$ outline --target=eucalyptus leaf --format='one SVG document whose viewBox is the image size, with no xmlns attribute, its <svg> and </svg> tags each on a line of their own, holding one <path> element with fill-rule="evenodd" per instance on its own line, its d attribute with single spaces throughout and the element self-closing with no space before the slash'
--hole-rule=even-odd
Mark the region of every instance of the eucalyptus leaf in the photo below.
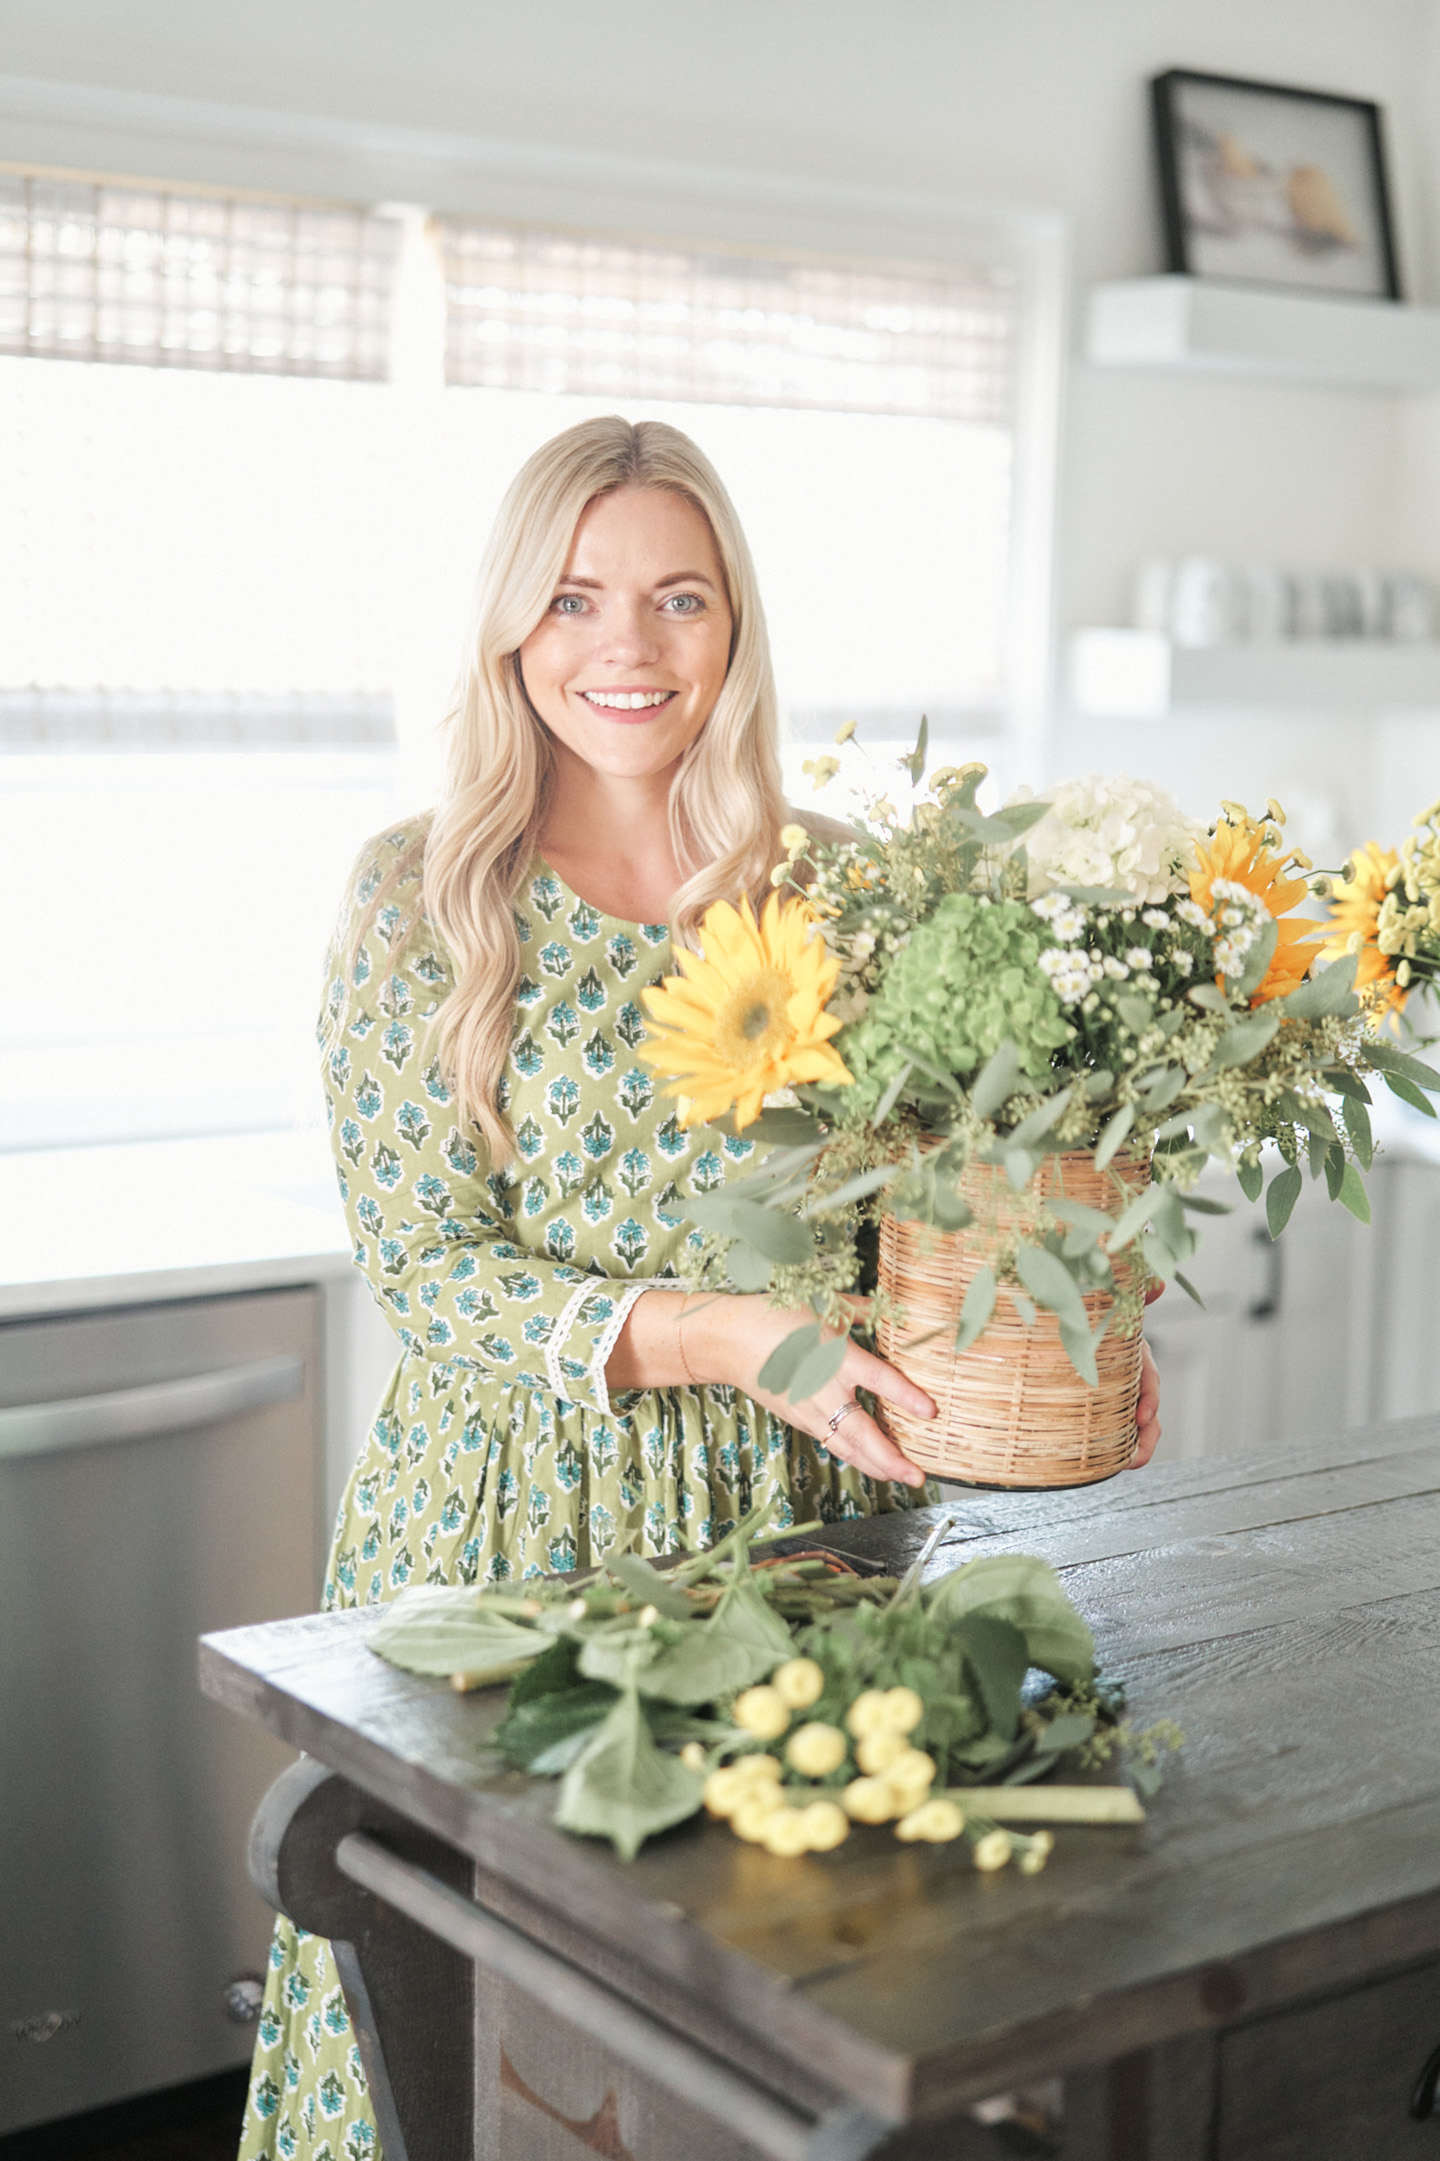
<svg viewBox="0 0 1440 2161">
<path fill-rule="evenodd" d="M 1075 1281 L 1061 1259 L 1047 1250 L 1022 1244 L 1016 1252 L 1016 1269 L 1026 1289 L 1037 1302 L 1084 1332 L 1088 1342 L 1088 1320 L 1080 1293 Z"/>
<path fill-rule="evenodd" d="M 1007 1037 L 1000 1044 L 978 1073 L 970 1092 L 971 1108 L 977 1118 L 984 1120 L 992 1119 L 1015 1091 L 1020 1079 L 1020 1061 L 1015 1044 Z"/>
<path fill-rule="evenodd" d="M 906 1060 L 899 1071 L 885 1089 L 870 1120 L 872 1128 L 879 1128 L 894 1108 L 913 1070 L 913 1061 Z"/>
<path fill-rule="evenodd" d="M 745 1137 L 788 1146 L 803 1146 L 818 1139 L 820 1131 L 819 1123 L 814 1114 L 797 1106 L 778 1105 L 762 1109 L 758 1117 L 745 1128 Z"/>
<path fill-rule="evenodd" d="M 1263 1167 L 1259 1159 L 1241 1159 L 1236 1166 L 1237 1181 L 1246 1197 L 1252 1203 L 1259 1198 L 1264 1182 Z"/>
<path fill-rule="evenodd" d="M 1290 1166 L 1278 1174 L 1271 1182 L 1266 1194 L 1266 1213 L 1271 1239 L 1278 1239 L 1287 1224 L 1302 1188 L 1302 1177 L 1298 1167 Z"/>
<path fill-rule="evenodd" d="M 693 1815 L 701 1806 L 703 1779 L 670 1754 L 656 1747 L 634 1689 L 622 1695 L 562 1779 L 555 1820 L 562 1828 L 584 1835 L 608 1837 L 623 1860 L 632 1860 L 646 1838 Z"/>
<path fill-rule="evenodd" d="M 1437 1114 L 1436 1110 L 1419 1088 L 1403 1077 L 1387 1072 L 1382 1075 L 1390 1091 L 1397 1097 L 1424 1115 L 1434 1118 Z"/>
<path fill-rule="evenodd" d="M 1250 1015 L 1228 1030 L 1217 1045 L 1212 1058 L 1212 1069 L 1218 1070 L 1245 1065 L 1259 1055 L 1273 1039 L 1280 1025 L 1280 1015 L 1267 1006 Z"/>
<path fill-rule="evenodd" d="M 1090 1387 L 1098 1387 L 1098 1371 L 1095 1352 L 1096 1348 L 1087 1324 L 1064 1316 L 1058 1316 L 1058 1330 L 1063 1348 L 1080 1378 Z"/>
<path fill-rule="evenodd" d="M 991 1319 L 996 1301 L 996 1279 L 993 1269 L 987 1264 L 979 1269 L 968 1288 L 961 1309 L 954 1347 L 957 1354 L 967 1349 L 980 1335 Z"/>
<path fill-rule="evenodd" d="M 1213 1216 L 1223 1216 L 1234 1212 L 1231 1205 L 1204 1196 L 1193 1194 L 1180 1194 L 1180 1200 L 1183 1207 L 1193 1212 Z"/>
<path fill-rule="evenodd" d="M 1343 1065 L 1325 1069 L 1321 1077 L 1327 1089 L 1367 1105 L 1373 1100 L 1367 1087 L 1354 1073 Z"/>
<path fill-rule="evenodd" d="M 971 1613 L 983 1613 L 1011 1622 L 1024 1635 L 1029 1662 L 1062 1682 L 1089 1680 L 1094 1673 L 1094 1645 L 1090 1629 L 1066 1595 L 1052 1566 L 1040 1559 L 1020 1555 L 994 1555 L 966 1562 L 927 1590 L 928 1610 L 952 1623 Z"/>
<path fill-rule="evenodd" d="M 797 1403 L 807 1401 L 836 1377 L 844 1361 L 848 1347 L 848 1337 L 840 1336 L 820 1342 L 805 1354 L 799 1362 L 786 1393 L 790 1401 Z"/>
<path fill-rule="evenodd" d="M 1173 1278 L 1190 1298 L 1202 1311 L 1206 1311 L 1204 1299 L 1195 1287 L 1183 1273 L 1177 1269 Z"/>
<path fill-rule="evenodd" d="M 733 1288 L 743 1293 L 758 1293 L 769 1288 L 772 1265 L 760 1254 L 746 1244 L 735 1244 L 724 1259 L 728 1279 Z"/>
<path fill-rule="evenodd" d="M 1035 1305 L 1027 1295 L 1010 1287 L 1008 1292 L 1018 1318 L 1026 1329 L 1033 1329 L 1037 1318 Z"/>
<path fill-rule="evenodd" d="M 860 1173 L 845 1182 L 839 1187 L 817 1197 L 803 1212 L 807 1216 L 829 1213 L 847 1207 L 892 1183 L 900 1174 L 897 1166 L 888 1164 Z"/>
<path fill-rule="evenodd" d="M 1332 1201 L 1339 1200 L 1347 1164 L 1343 1148 L 1338 1142 L 1325 1148 L 1323 1164 L 1329 1196 Z"/>
<path fill-rule="evenodd" d="M 1365 1104 L 1356 1098 L 1347 1095 L 1342 1097 L 1341 1112 L 1347 1135 L 1363 1170 L 1367 1171 L 1373 1166 L 1374 1144 L 1369 1114 Z"/>
<path fill-rule="evenodd" d="M 1183 1066 L 1168 1066 L 1143 1090 L 1143 1104 L 1146 1111 L 1153 1114 L 1167 1107 L 1188 1084 L 1189 1075 Z"/>
<path fill-rule="evenodd" d="M 1094 1236 L 1104 1235 L 1114 1229 L 1116 1218 L 1104 1211 L 1079 1202 L 1057 1197 L 1047 1198 L 1046 1205 L 1050 1213 L 1063 1223 L 1086 1230 Z"/>
<path fill-rule="evenodd" d="M 786 1392 L 802 1359 L 821 1342 L 821 1330 L 818 1322 L 802 1325 L 791 1331 L 770 1354 L 761 1369 L 758 1378 L 760 1386 L 770 1392 L 780 1394 Z"/>
<path fill-rule="evenodd" d="M 1368 1195 L 1361 1175 L 1355 1164 L 1346 1161 L 1338 1195 L 1339 1200 L 1358 1220 L 1367 1225 L 1371 1222 L 1371 1210 Z"/>
<path fill-rule="evenodd" d="M 1135 897 L 1124 888 L 1110 888 L 1062 882 L 1056 888 L 1074 900 L 1091 905 L 1119 907 L 1133 904 Z"/>
<path fill-rule="evenodd" d="M 1126 1139 L 1134 1122 L 1135 1110 L 1133 1103 L 1127 1103 L 1115 1112 L 1102 1131 L 1095 1152 L 1094 1161 L 1097 1172 L 1105 1170 Z"/>
<path fill-rule="evenodd" d="M 928 717 L 922 715 L 915 745 L 911 755 L 900 761 L 909 774 L 912 786 L 918 786 L 924 774 L 928 744 Z"/>
<path fill-rule="evenodd" d="M 1009 1137 L 1009 1146 L 1029 1148 L 1054 1126 L 1063 1113 L 1073 1096 L 1073 1086 L 1066 1086 L 1029 1113 L 1013 1130 Z"/>
<path fill-rule="evenodd" d="M 731 1213 L 737 1234 L 772 1264 L 786 1266 L 803 1264 L 813 1254 L 813 1235 L 805 1224 L 795 1216 L 751 1200 L 739 1200 L 732 1203 Z"/>
<path fill-rule="evenodd" d="M 1223 1014 L 1231 1011 L 1231 1002 L 1215 983 L 1201 983 L 1190 988 L 1186 994 L 1190 1003 L 1209 1011 Z"/>
<path fill-rule="evenodd" d="M 547 1648 L 547 1638 L 507 1616 L 486 1609 L 474 1590 L 424 1587 L 404 1592 L 388 1605 L 367 1639 L 368 1647 L 393 1664 L 416 1674 L 445 1676 L 462 1671 L 473 1678 L 475 1687 L 511 1678 L 522 1664 L 528 1664 Z"/>
<path fill-rule="evenodd" d="M 1346 955 L 1324 967 L 1281 1001 L 1286 1014 L 1293 1018 L 1307 1020 L 1342 1013 L 1351 1002 L 1358 963 L 1358 955 Z"/>
<path fill-rule="evenodd" d="M 1138 1037 L 1147 1031 L 1153 1021 L 1153 1008 L 1149 1001 L 1133 995 L 1123 995 L 1116 998 L 1116 1009 L 1125 1025 Z"/>
<path fill-rule="evenodd" d="M 1415 1088 L 1433 1093 L 1440 1092 L 1440 1074 L 1428 1065 L 1379 1040 L 1371 1040 L 1364 1043 L 1361 1053 L 1369 1064 L 1388 1078 L 1394 1077 L 1406 1080 Z"/>
</svg>

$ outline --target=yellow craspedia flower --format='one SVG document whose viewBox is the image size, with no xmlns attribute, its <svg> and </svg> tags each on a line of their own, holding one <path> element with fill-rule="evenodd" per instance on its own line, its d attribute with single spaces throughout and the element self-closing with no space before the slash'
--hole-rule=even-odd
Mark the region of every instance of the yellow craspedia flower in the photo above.
<svg viewBox="0 0 1440 2161">
<path fill-rule="evenodd" d="M 1330 911 L 1333 933 L 1320 950 L 1321 961 L 1330 962 L 1358 950 L 1356 990 L 1388 985 L 1389 994 L 1381 1010 L 1401 1012 L 1407 1001 L 1407 992 L 1396 983 L 1396 957 L 1381 952 L 1377 942 L 1379 916 L 1386 897 L 1389 874 L 1400 866 L 1399 854 L 1370 842 L 1350 855 L 1346 875 L 1333 881 Z"/>
<path fill-rule="evenodd" d="M 1209 914 L 1214 910 L 1213 884 L 1218 879 L 1236 882 L 1257 896 L 1277 923 L 1277 945 L 1266 973 L 1250 1000 L 1253 1007 L 1297 989 L 1316 957 L 1313 941 L 1320 933 L 1318 925 L 1305 919 L 1279 920 L 1309 895 L 1304 879 L 1285 877 L 1286 859 L 1276 853 L 1264 822 L 1253 819 L 1240 805 L 1228 804 L 1212 838 L 1196 843 L 1196 865 L 1190 876 L 1191 898 Z"/>
<path fill-rule="evenodd" d="M 798 1082 L 846 1086 L 852 1077 L 828 1040 L 843 1024 L 824 1009 L 838 979 L 839 961 L 828 953 L 806 901 L 771 895 L 758 921 L 747 897 L 738 909 L 723 901 L 709 907 L 698 930 L 702 953 L 676 952 L 682 973 L 641 994 L 657 1028 L 638 1055 L 676 1081 L 665 1093 L 684 1098 L 683 1123 L 708 1123 L 734 1108 L 737 1129 L 758 1117 L 765 1095 Z"/>
</svg>

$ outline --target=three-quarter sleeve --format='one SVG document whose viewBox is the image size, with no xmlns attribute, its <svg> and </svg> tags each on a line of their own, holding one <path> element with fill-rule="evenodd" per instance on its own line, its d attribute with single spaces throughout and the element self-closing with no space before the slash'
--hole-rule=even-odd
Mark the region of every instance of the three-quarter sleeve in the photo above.
<svg viewBox="0 0 1440 2161">
<path fill-rule="evenodd" d="M 462 1124 L 430 1041 L 430 1022 L 453 980 L 452 968 L 424 926 L 408 921 L 418 902 L 413 883 L 393 894 L 357 948 L 354 927 L 378 889 L 390 836 L 361 868 L 350 929 L 342 929 L 331 952 L 321 1032 L 327 1117 L 356 1262 L 407 1351 L 417 1358 L 476 1370 L 492 1381 L 549 1390 L 560 1399 L 608 1414 L 604 1367 L 630 1309 L 653 1279 L 615 1280 L 539 1252 L 515 1235 L 526 1187 L 521 1168 L 493 1168 L 476 1128 Z"/>
</svg>

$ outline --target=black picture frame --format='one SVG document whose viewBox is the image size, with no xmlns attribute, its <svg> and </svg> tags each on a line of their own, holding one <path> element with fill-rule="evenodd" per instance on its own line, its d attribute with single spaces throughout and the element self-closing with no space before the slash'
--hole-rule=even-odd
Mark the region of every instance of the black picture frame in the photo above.
<svg viewBox="0 0 1440 2161">
<path fill-rule="evenodd" d="M 1402 294 L 1387 173 L 1381 107 L 1371 101 L 1330 92 L 1183 69 L 1169 69 L 1150 80 L 1168 272 L 1223 282 L 1325 294 L 1337 298 L 1402 301 Z M 1304 145 L 1307 119 L 1317 147 L 1313 160 L 1283 167 L 1264 151 L 1278 144 L 1280 160 Z M 1323 157 L 1342 168 L 1337 182 Z"/>
</svg>

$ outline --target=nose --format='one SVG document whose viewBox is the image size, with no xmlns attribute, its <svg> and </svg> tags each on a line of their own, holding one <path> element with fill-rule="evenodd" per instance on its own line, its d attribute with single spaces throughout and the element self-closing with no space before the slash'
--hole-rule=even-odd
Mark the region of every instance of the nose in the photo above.
<svg viewBox="0 0 1440 2161">
<path fill-rule="evenodd" d="M 638 598 L 633 601 L 619 600 L 606 612 L 598 656 L 602 663 L 620 667 L 650 665 L 658 659 L 661 647 L 658 627 L 648 603 Z"/>
</svg>

